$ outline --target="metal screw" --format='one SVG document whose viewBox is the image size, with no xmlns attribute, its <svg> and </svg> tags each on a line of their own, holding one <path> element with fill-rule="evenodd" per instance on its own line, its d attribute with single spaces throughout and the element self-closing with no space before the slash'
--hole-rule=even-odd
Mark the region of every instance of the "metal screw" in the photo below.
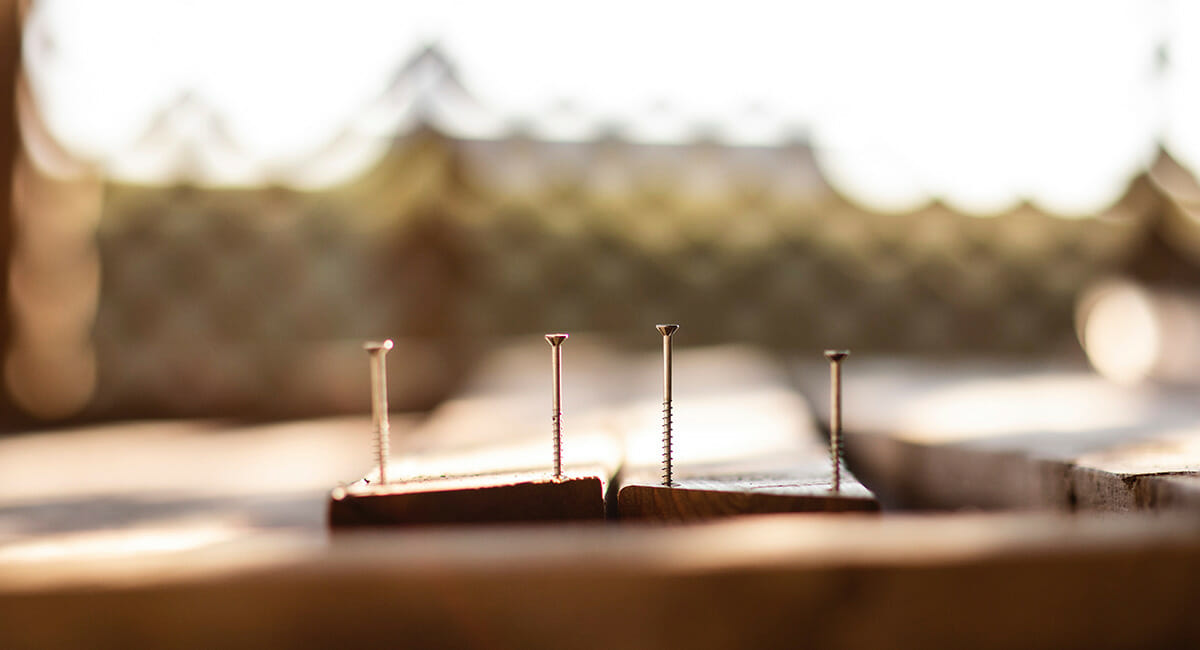
<svg viewBox="0 0 1200 650">
<path fill-rule="evenodd" d="M 844 448 L 841 433 L 841 410 L 842 406 L 841 393 L 841 362 L 850 354 L 850 350 L 825 350 L 824 355 L 830 361 L 831 385 L 830 438 L 832 465 L 832 492 L 840 492 L 840 468 L 842 461 Z"/>
<path fill-rule="evenodd" d="M 363 344 L 369 355 L 372 397 L 372 412 L 379 468 L 379 483 L 383 485 L 387 484 L 387 464 L 390 453 L 389 442 L 388 400 L 386 378 L 386 353 L 393 348 L 393 341 L 388 339 L 381 342 L 370 341 Z"/>
<path fill-rule="evenodd" d="M 676 324 L 657 324 L 656 329 L 663 335 L 664 383 L 664 389 L 662 417 L 663 433 L 663 485 L 668 487 L 672 486 L 673 470 L 672 425 L 672 359 L 671 336 L 680 327 Z"/>
<path fill-rule="evenodd" d="M 553 447 L 554 457 L 554 476 L 556 480 L 562 479 L 562 450 L 561 427 L 561 344 L 570 336 L 564 332 L 554 334 L 546 334 L 545 338 L 552 348 L 552 362 L 553 384 L 552 413 Z"/>
</svg>

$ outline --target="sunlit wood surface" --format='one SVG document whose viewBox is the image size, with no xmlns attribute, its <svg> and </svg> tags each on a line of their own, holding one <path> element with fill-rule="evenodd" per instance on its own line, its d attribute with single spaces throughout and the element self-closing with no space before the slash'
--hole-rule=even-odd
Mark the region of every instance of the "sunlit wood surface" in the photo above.
<svg viewBox="0 0 1200 650">
<path fill-rule="evenodd" d="M 848 454 L 857 472 L 890 504 L 905 507 L 1077 509 L 1120 511 L 1143 508 L 1200 507 L 1200 404 L 1192 390 L 1149 384 L 1133 387 L 1114 384 L 1083 367 L 975 360 L 952 362 L 885 359 L 852 359 L 845 364 L 845 420 Z M 820 420 L 828 417 L 824 402 L 827 391 L 820 364 L 804 362 L 796 367 L 802 390 L 812 398 Z"/>
</svg>

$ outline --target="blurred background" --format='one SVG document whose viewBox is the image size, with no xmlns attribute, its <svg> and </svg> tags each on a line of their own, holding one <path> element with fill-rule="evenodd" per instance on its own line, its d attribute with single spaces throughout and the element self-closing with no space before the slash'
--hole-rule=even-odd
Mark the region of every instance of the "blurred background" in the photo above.
<svg viewBox="0 0 1200 650">
<path fill-rule="evenodd" d="M 1193 381 L 1200 349 L 1200 6 L 1180 0 L 778 3 L 753 0 L 713 9 L 682 2 L 610 2 L 586 11 L 546 0 L 391 2 L 6 0 L 0 40 L 0 223 L 4 418 L 12 427 L 130 417 L 221 416 L 276 418 L 367 412 L 368 394 L 363 338 L 392 337 L 392 407 L 424 410 L 448 395 L 487 349 L 502 339 L 554 331 L 593 332 L 619 344 L 655 347 L 654 322 L 682 322 L 688 345 L 748 341 L 788 355 L 849 346 L 856 354 L 1084 359 L 1117 381 Z"/>
</svg>

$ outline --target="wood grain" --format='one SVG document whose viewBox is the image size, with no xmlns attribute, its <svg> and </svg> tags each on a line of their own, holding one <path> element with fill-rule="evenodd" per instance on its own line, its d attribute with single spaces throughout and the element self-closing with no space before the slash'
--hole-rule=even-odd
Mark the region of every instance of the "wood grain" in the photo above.
<svg viewBox="0 0 1200 650">
<path fill-rule="evenodd" d="M 1068 469 L 1077 505 L 1081 507 L 1117 510 L 1180 508 L 1200 509 L 1200 427 L 1186 427 L 1159 433 L 1149 438 L 1112 446 L 1077 457 Z"/>
<path fill-rule="evenodd" d="M 624 484 L 618 495 L 618 510 L 622 518 L 644 518 L 668 521 L 690 521 L 746 514 L 818 512 L 877 512 L 880 506 L 864 487 L 859 495 L 845 491 L 834 495 L 827 486 L 799 486 L 794 476 L 785 475 L 770 481 L 745 480 L 733 475 L 719 475 L 713 479 L 681 480 L 671 488 L 646 483 Z M 765 487 L 759 483 L 782 481 L 782 485 Z"/>
<path fill-rule="evenodd" d="M 606 481 L 601 478 L 606 472 L 599 471 L 594 475 L 573 476 L 559 480 L 539 474 L 498 474 L 423 480 L 383 486 L 378 489 L 358 491 L 345 489 L 335 490 L 330 500 L 329 523 L 332 528 L 389 525 L 556 521 L 601 519 L 605 517 L 604 496 Z"/>
</svg>

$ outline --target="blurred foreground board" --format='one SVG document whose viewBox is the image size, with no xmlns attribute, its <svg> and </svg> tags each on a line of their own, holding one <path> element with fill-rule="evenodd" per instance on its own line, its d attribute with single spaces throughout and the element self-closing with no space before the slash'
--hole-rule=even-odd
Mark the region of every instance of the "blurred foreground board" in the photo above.
<svg viewBox="0 0 1200 650">
<path fill-rule="evenodd" d="M 365 480 L 333 490 L 329 503 L 329 525 L 335 529 L 363 526 L 552 521 L 604 519 L 606 495 L 621 462 L 621 448 L 612 428 L 606 424 L 606 409 L 624 383 L 615 378 L 621 366 L 617 357 L 603 347 L 572 341 L 563 346 L 567 373 L 564 391 L 563 478 L 554 478 L 551 426 L 551 378 L 548 345 L 534 338 L 528 343 L 513 344 L 489 356 L 466 390 L 436 408 L 427 421 L 408 437 L 392 440 L 393 456 L 388 468 L 389 484 L 378 485 L 378 467 Z"/>
<path fill-rule="evenodd" d="M 823 515 L 773 515 L 667 527 L 635 524 L 402 530 L 344 535 L 335 545 L 317 546 L 285 536 L 267 536 L 187 551 L 145 551 L 117 557 L 0 564 L 0 647 L 388 648 L 393 647 L 512 648 L 865 648 L 1183 648 L 1200 646 L 1200 619 L 1193 612 L 1200 595 L 1200 520 L 1181 516 L 1068 517 L 1026 513 L 923 516 L 850 517 Z"/>
<path fill-rule="evenodd" d="M 640 365 L 636 382 L 641 388 L 639 393 L 651 397 L 629 406 L 623 423 L 626 433 L 627 461 L 621 475 L 618 505 L 620 517 L 683 521 L 742 514 L 789 512 L 877 511 L 880 507 L 871 492 L 844 470 L 839 493 L 831 492 L 832 461 L 829 448 L 799 393 L 792 387 L 783 368 L 759 352 L 743 347 L 720 347 L 675 352 L 674 478 L 672 487 L 663 486 L 661 468 L 660 402 L 654 401 L 655 385 L 661 386 L 661 365 L 648 360 Z"/>
<path fill-rule="evenodd" d="M 1124 511 L 1137 509 L 1200 508 L 1200 405 L 1189 392 L 1148 384 L 1134 387 L 1115 384 L 1081 366 L 1043 367 L 1012 361 L 921 362 L 901 359 L 859 359 L 846 367 L 844 424 L 848 457 L 858 473 L 882 489 L 879 497 L 890 506 L 925 508 L 1002 508 Z M 822 401 L 828 395 L 820 365 L 799 363 L 798 378 L 823 419 L 829 418 Z"/>
</svg>

